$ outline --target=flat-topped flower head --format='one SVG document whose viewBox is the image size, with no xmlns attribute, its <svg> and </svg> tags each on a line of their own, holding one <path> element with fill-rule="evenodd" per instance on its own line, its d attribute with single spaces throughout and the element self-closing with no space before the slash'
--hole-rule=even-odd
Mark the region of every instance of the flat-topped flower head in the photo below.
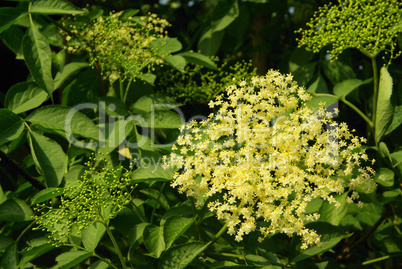
<svg viewBox="0 0 402 269">
<path fill-rule="evenodd" d="M 178 170 L 171 185 L 181 192 L 198 199 L 211 197 L 207 207 L 228 224 L 228 234 L 234 235 L 237 241 L 242 240 L 243 236 L 259 228 L 262 240 L 267 236 L 278 233 L 284 233 L 290 236 L 296 234 L 301 237 L 304 249 L 313 244 L 320 245 L 320 237 L 315 231 L 304 227 L 305 222 L 319 220 L 319 213 L 305 214 L 306 206 L 313 198 L 321 198 L 337 207 L 341 206 L 332 194 L 340 194 L 351 191 L 347 202 L 352 203 L 358 199 L 358 194 L 354 192 L 359 185 L 366 191 L 372 191 L 375 187 L 372 177 L 373 169 L 362 166 L 369 158 L 360 144 L 366 139 L 354 136 L 345 123 L 338 124 L 332 119 L 333 113 L 326 111 L 324 104 L 318 109 L 311 108 L 305 103 L 312 98 L 303 87 L 299 87 L 290 75 L 284 75 L 272 70 L 262 77 L 254 77 L 249 81 L 239 81 L 235 84 L 227 87 L 226 97 L 220 96 L 210 103 L 210 107 L 219 107 L 218 111 L 200 123 L 192 122 L 182 127 L 182 133 L 173 149 L 174 153 L 165 159 L 166 167 L 174 167 Z M 256 227 L 259 220 L 266 221 L 265 227 Z"/>
<path fill-rule="evenodd" d="M 170 25 L 167 21 L 158 17 L 154 14 L 149 14 L 149 16 L 134 16 L 126 17 L 122 16 L 122 12 L 117 13 L 112 13 L 108 16 L 100 16 L 95 18 L 89 23 L 83 23 L 79 20 L 75 21 L 69 21 L 70 25 L 65 25 L 73 30 L 70 32 L 77 35 L 81 41 L 80 46 L 73 46 L 76 42 L 71 36 L 67 35 L 67 41 L 71 40 L 68 50 L 72 52 L 79 50 L 85 50 L 89 53 L 91 66 L 100 66 L 102 74 L 113 82 L 119 77 L 133 79 L 151 70 L 156 65 L 162 64 L 164 62 L 158 54 L 159 46 L 152 46 L 152 41 L 161 38 L 168 37 L 165 28 Z"/>
<path fill-rule="evenodd" d="M 68 241 L 73 232 L 78 233 L 95 222 L 98 221 L 106 221 L 113 218 L 131 199 L 129 184 L 130 180 L 125 173 L 122 167 L 111 168 L 105 160 L 100 161 L 101 168 L 93 166 L 95 159 L 93 158 L 87 164 L 90 168 L 84 172 L 84 174 L 77 182 L 67 182 L 59 201 L 56 205 L 50 204 L 39 204 L 37 208 L 40 214 L 34 217 L 38 227 L 35 229 L 39 229 L 50 232 L 49 239 L 56 245 L 60 245 Z"/>
<path fill-rule="evenodd" d="M 181 102 L 188 103 L 207 103 L 222 93 L 226 87 L 232 83 L 233 78 L 241 80 L 243 78 L 247 80 L 256 75 L 256 70 L 252 68 L 252 62 L 241 61 L 231 65 L 227 59 L 218 66 L 218 70 L 211 70 L 203 66 L 189 63 L 186 66 L 184 73 L 177 70 L 172 69 L 165 72 L 158 79 L 158 87 L 169 96 L 170 96 Z M 211 60 L 218 64 L 218 57 L 211 57 Z"/>
<path fill-rule="evenodd" d="M 397 57 L 400 53 L 394 54 L 397 38 L 402 29 L 402 2 L 399 0 L 340 0 L 337 6 L 330 4 L 322 7 L 316 12 L 311 20 L 307 25 L 308 29 L 301 29 L 297 31 L 303 35 L 299 42 L 299 46 L 305 45 L 307 49 L 317 52 L 325 46 L 330 45 L 331 49 L 327 52 L 330 54 L 331 60 L 335 60 L 346 48 L 355 48 L 359 50 L 369 57 L 374 57 L 384 50 L 388 55 L 389 61 Z"/>
</svg>

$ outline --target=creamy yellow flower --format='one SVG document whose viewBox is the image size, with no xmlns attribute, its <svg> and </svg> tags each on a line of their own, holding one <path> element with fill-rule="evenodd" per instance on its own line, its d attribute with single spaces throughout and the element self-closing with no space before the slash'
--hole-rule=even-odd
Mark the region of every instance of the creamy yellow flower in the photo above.
<svg viewBox="0 0 402 269">
<path fill-rule="evenodd" d="M 314 244 L 320 244 L 320 237 L 316 232 L 305 227 L 304 222 L 319 220 L 319 214 L 304 214 L 307 205 L 311 200 L 318 197 L 340 207 L 339 203 L 334 199 L 333 194 L 341 194 L 360 186 L 367 192 L 376 188 L 372 178 L 373 170 L 360 165 L 368 158 L 360 143 L 366 140 L 353 136 L 345 123 L 337 124 L 332 118 L 332 113 L 327 112 L 323 104 L 318 110 L 310 107 L 304 102 L 311 98 L 302 87 L 297 86 L 290 75 L 283 75 L 276 71 L 270 70 L 266 76 L 252 78 L 250 82 L 240 81 L 227 87 L 226 98 L 220 97 L 210 103 L 211 107 L 218 106 L 219 110 L 202 123 L 192 122 L 181 128 L 182 134 L 177 141 L 177 150 L 165 159 L 166 167 L 175 166 L 178 171 L 174 176 L 173 187 L 195 198 L 212 197 L 208 205 L 209 209 L 216 213 L 218 219 L 224 220 L 228 227 L 228 233 L 235 236 L 236 241 L 242 240 L 243 236 L 257 229 L 257 221 L 263 220 L 268 224 L 259 228 L 262 238 L 277 233 L 284 233 L 290 236 L 297 234 L 302 238 L 302 249 Z M 347 203 L 353 203 L 359 196 L 354 190 Z"/>
</svg>

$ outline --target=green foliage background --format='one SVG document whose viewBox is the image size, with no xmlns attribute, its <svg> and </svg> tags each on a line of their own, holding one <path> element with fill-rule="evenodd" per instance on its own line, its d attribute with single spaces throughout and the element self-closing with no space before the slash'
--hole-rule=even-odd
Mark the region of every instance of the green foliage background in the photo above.
<svg viewBox="0 0 402 269">
<path fill-rule="evenodd" d="M 0 35 L 2 55 L 11 62 L 1 62 L 0 123 L 0 268 L 361 268 L 402 268 L 401 204 L 402 144 L 402 68 L 401 57 L 388 61 L 382 54 L 368 57 L 355 48 L 344 50 L 335 61 L 330 61 L 327 46 L 315 53 L 298 46 L 296 29 L 303 29 L 318 8 L 333 1 L 317 0 L 265 0 L 243 1 L 238 0 L 150 1 L 99 1 L 35 0 L 31 1 L 0 1 Z M 363 209 L 347 204 L 343 195 L 336 197 L 342 206 L 337 209 L 317 198 L 309 206 L 310 213 L 317 212 L 321 215 L 319 222 L 306 224 L 322 236 L 323 246 L 300 250 L 300 239 L 277 234 L 258 244 L 257 233 L 252 233 L 238 243 L 222 229 L 222 225 L 206 207 L 196 208 L 193 201 L 169 186 L 173 171 L 163 170 L 160 164 L 163 155 L 169 154 L 183 121 L 175 109 L 181 108 L 187 120 L 192 116 L 212 112 L 204 104 L 217 95 L 217 89 L 226 85 L 221 76 L 245 77 L 253 72 L 263 76 L 271 68 L 292 74 L 299 85 L 305 86 L 314 97 L 310 105 L 316 106 L 322 101 L 339 105 L 339 119 L 368 139 L 367 152 L 375 162 L 377 189 L 375 193 L 361 194 Z M 71 54 L 67 47 L 81 45 L 65 38 L 73 15 L 87 25 L 100 16 L 108 16 L 112 12 L 124 11 L 118 19 L 123 21 L 152 13 L 169 22 L 168 37 L 150 41 L 150 51 L 160 64 L 146 66 L 133 76 L 110 81 L 84 51 Z M 83 208 L 63 208 L 59 202 L 69 198 L 73 186 L 80 186 L 82 193 L 97 194 L 96 186 L 112 195 L 114 199 L 94 199 L 103 210 L 82 227 L 69 226 L 68 240 L 56 243 L 49 239 L 49 230 L 36 229 L 35 216 L 40 216 L 44 208 L 58 208 L 69 214 Z M 164 74 L 180 74 L 182 86 L 187 78 L 195 97 L 184 98 L 187 88 L 179 89 L 181 96 L 163 86 L 181 85 Z M 229 68 L 249 59 L 253 65 L 248 72 L 220 68 L 224 62 Z M 83 103 L 94 104 L 93 108 L 78 111 L 71 117 L 72 108 Z M 87 148 L 78 148 L 69 140 L 70 134 L 87 144 Z M 140 148 L 120 146 L 125 139 L 132 143 L 142 142 Z M 400 33 L 394 39 L 396 51 L 400 49 L 402 38 Z M 119 179 L 100 183 L 98 178 L 109 178 Z M 57 234 L 60 228 L 55 225 L 50 229 Z M 203 87 L 210 80 L 210 87 L 203 92 Z M 101 117 L 114 120 L 102 122 Z M 115 200 L 125 202 L 117 206 Z M 151 104 L 164 104 L 155 108 Z M 132 200 L 127 202 L 128 192 Z"/>
</svg>

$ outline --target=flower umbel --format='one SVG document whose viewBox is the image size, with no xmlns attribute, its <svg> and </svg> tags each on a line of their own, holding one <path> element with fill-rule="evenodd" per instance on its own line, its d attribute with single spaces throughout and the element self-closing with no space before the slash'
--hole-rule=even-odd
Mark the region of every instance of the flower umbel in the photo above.
<svg viewBox="0 0 402 269">
<path fill-rule="evenodd" d="M 227 87 L 227 101 L 221 96 L 210 102 L 210 107 L 218 106 L 219 110 L 200 123 L 192 122 L 182 128 L 183 134 L 178 138 L 174 153 L 164 160 L 167 167 L 175 167 L 179 170 L 174 176 L 173 187 L 177 187 L 179 191 L 198 199 L 212 197 L 208 205 L 210 210 L 216 212 L 218 218 L 226 222 L 229 234 L 234 235 L 237 241 L 242 240 L 243 236 L 257 229 L 257 221 L 262 220 L 268 224 L 259 228 L 263 238 L 276 233 L 284 233 L 289 236 L 296 234 L 302 238 L 302 249 L 314 244 L 320 245 L 320 237 L 315 231 L 304 227 L 305 222 L 319 220 L 319 213 L 304 214 L 307 205 L 313 198 L 320 198 L 340 207 L 333 195 L 353 191 L 347 201 L 351 203 L 359 198 L 355 190 L 359 185 L 365 191 L 372 191 L 375 187 L 372 177 L 373 169 L 362 164 L 369 159 L 360 144 L 366 139 L 353 136 L 345 123 L 338 124 L 332 119 L 333 113 L 325 111 L 324 103 L 319 109 L 312 109 L 305 103 L 312 97 L 294 82 L 291 75 L 283 75 L 271 69 L 265 77 L 253 77 L 250 82 L 242 81 Z"/>
<path fill-rule="evenodd" d="M 389 62 L 400 54 L 394 55 L 394 51 L 396 47 L 396 39 L 402 30 L 401 22 L 402 18 L 402 2 L 398 0 L 340 0 L 338 5 L 325 5 L 319 9 L 309 23 L 307 23 L 308 29 L 305 30 L 301 29 L 297 31 L 303 35 L 299 42 L 299 46 L 306 45 L 306 49 L 317 52 L 325 46 L 329 45 L 333 46 L 328 52 L 333 60 L 337 59 L 340 54 L 347 48 L 356 48 L 371 58 L 376 56 L 382 51 L 390 53 Z"/>
<path fill-rule="evenodd" d="M 51 205 L 42 204 L 38 205 L 37 210 L 41 213 L 34 218 L 38 226 L 36 229 L 41 229 L 51 233 L 49 237 L 51 241 L 58 245 L 68 242 L 70 236 L 74 231 L 78 233 L 98 220 L 104 223 L 115 217 L 118 212 L 130 201 L 131 197 L 129 189 L 129 178 L 125 175 L 122 167 L 113 168 L 106 166 L 105 161 L 101 160 L 104 166 L 100 168 L 94 166 L 90 167 L 78 181 L 71 183 L 68 182 L 61 196 L 59 205 Z M 92 162 L 88 162 L 87 165 L 91 166 Z"/>
<path fill-rule="evenodd" d="M 89 53 L 91 66 L 100 66 L 103 75 L 108 78 L 112 83 L 120 77 L 125 78 L 134 79 L 144 73 L 151 70 L 155 66 L 163 63 L 162 57 L 158 51 L 159 46 L 152 46 L 152 42 L 159 38 L 163 38 L 167 37 L 167 33 L 165 29 L 169 24 L 166 20 L 158 18 L 154 13 L 147 16 L 136 16 L 124 17 L 121 11 L 117 13 L 112 13 L 108 16 L 99 16 L 89 23 L 84 23 L 77 19 L 68 22 L 72 33 L 77 35 L 75 40 L 71 36 L 67 35 L 66 40 L 70 41 L 68 49 L 71 53 L 80 50 L 85 50 Z"/>
<path fill-rule="evenodd" d="M 248 80 L 257 73 L 252 68 L 252 63 L 243 61 L 235 63 L 234 65 L 229 65 L 228 61 L 224 61 L 218 68 L 218 70 L 211 70 L 199 65 L 192 64 L 188 64 L 185 69 L 186 73 L 183 73 L 173 69 L 163 73 L 163 74 L 158 80 L 159 87 L 170 96 L 171 96 L 179 101 L 183 101 L 186 103 L 207 103 L 221 93 L 226 87 L 232 83 L 232 79 L 244 79 Z M 211 60 L 217 63 L 219 59 L 213 56 Z"/>
</svg>

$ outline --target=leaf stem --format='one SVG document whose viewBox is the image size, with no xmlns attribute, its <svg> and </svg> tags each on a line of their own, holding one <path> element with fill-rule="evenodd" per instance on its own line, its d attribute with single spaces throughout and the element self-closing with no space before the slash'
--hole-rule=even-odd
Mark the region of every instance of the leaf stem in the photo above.
<svg viewBox="0 0 402 269">
<path fill-rule="evenodd" d="M 103 222 L 102 223 L 105 227 L 109 237 L 110 238 L 115 249 L 117 253 L 119 258 L 122 265 L 122 268 L 125 269 L 127 268 L 123 257 L 119 247 L 110 229 L 107 224 L 108 223 Z"/>
<path fill-rule="evenodd" d="M 123 95 L 124 97 L 123 88 L 123 82 L 120 76 L 119 78 L 119 84 L 120 94 L 120 98 L 124 103 L 124 99 Z"/>
<path fill-rule="evenodd" d="M 132 79 L 130 79 L 127 84 L 125 92 L 122 100 L 124 104 L 125 102 L 126 104 L 126 101 L 129 90 L 130 87 L 132 82 Z"/>
<path fill-rule="evenodd" d="M 132 212 L 137 216 L 140 218 L 143 223 L 148 223 L 148 221 L 146 220 L 144 215 L 143 215 L 138 207 L 132 199 L 131 200 L 131 204 L 132 204 L 134 208 L 129 207 Z M 134 209 L 135 207 L 135 211 Z"/>
<path fill-rule="evenodd" d="M 388 217 L 388 213 L 386 212 L 385 212 L 376 223 L 372 226 L 368 232 L 361 237 L 354 243 L 350 246 L 349 251 L 350 251 L 353 249 L 362 242 L 370 237 L 375 231 L 382 223 Z"/>
<path fill-rule="evenodd" d="M 31 228 L 36 222 L 37 221 L 33 221 L 23 230 L 15 241 L 16 245 L 18 242 L 27 231 L 31 229 Z"/>
<path fill-rule="evenodd" d="M 226 222 L 225 224 L 218 232 L 214 237 L 209 244 L 212 244 L 216 242 L 223 234 L 227 229 L 228 226 Z"/>
<path fill-rule="evenodd" d="M 373 72 L 374 94 L 373 92 L 373 103 L 372 120 L 374 128 L 375 130 L 377 108 L 378 92 L 379 83 L 378 72 L 377 66 L 376 57 L 371 57 Z M 376 142 L 376 145 L 378 145 L 378 141 L 374 141 Z"/>
<path fill-rule="evenodd" d="M 153 222 L 153 220 L 157 205 L 159 204 L 159 201 L 163 190 L 165 186 L 166 182 L 163 183 L 157 198 L 156 201 L 155 206 L 153 208 L 150 220 L 151 225 Z"/>
<path fill-rule="evenodd" d="M 386 255 L 386 256 L 381 257 L 367 261 L 363 262 L 362 264 L 363 266 L 366 265 L 377 262 L 385 260 L 391 258 L 391 256 L 390 255 Z"/>
<path fill-rule="evenodd" d="M 373 121 L 372 121 L 358 108 L 353 104 L 347 100 L 343 97 L 339 99 L 351 108 L 363 118 L 369 125 L 373 130 L 374 126 Z"/>
<path fill-rule="evenodd" d="M 92 251 L 93 256 L 101 260 L 110 266 L 111 268 L 118 269 L 118 267 L 117 267 L 107 259 L 103 258 L 103 257 L 98 255 L 98 254 L 94 252 L 96 251 Z M 70 244 L 66 243 L 68 244 L 63 244 L 63 246 L 68 246 L 85 251 L 89 251 L 87 249 L 82 247 L 78 245 L 72 244 Z"/>
</svg>

